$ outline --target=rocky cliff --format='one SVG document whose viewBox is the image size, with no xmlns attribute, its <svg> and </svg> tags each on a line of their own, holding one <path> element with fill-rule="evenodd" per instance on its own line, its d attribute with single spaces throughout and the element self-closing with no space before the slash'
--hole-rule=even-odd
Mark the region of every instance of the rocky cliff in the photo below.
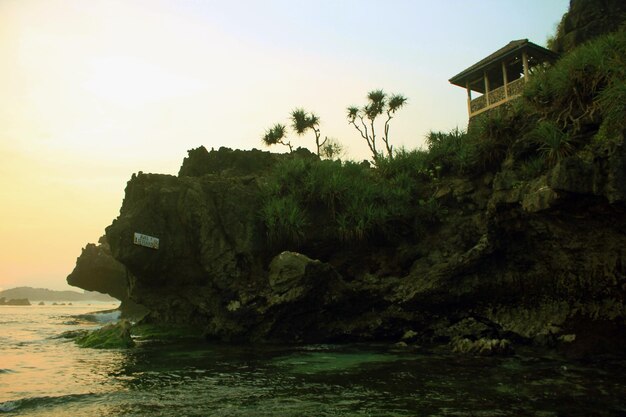
<svg viewBox="0 0 626 417">
<path fill-rule="evenodd" d="M 552 49 L 559 53 L 564 53 L 569 51 L 581 44 L 607 32 L 618 30 L 626 18 L 626 3 L 621 0 L 570 0 L 569 10 L 563 17 L 557 29 L 556 35 L 551 42 Z"/>
<path fill-rule="evenodd" d="M 128 182 L 120 214 L 105 231 L 111 257 L 124 266 L 129 298 L 149 308 L 146 322 L 194 325 L 208 338 L 229 341 L 311 342 L 385 340 L 406 344 L 443 343 L 455 351 L 485 354 L 507 353 L 520 344 L 555 346 L 577 356 L 609 351 L 622 352 L 626 344 L 626 172 L 623 57 L 626 52 L 626 32 L 607 36 L 564 56 L 553 68 L 532 75 L 522 98 L 473 122 L 469 131 L 433 134 L 426 150 L 398 153 L 393 159 L 379 160 L 375 169 L 363 164 L 322 161 L 304 149 L 285 156 L 258 151 L 208 150 L 202 147 L 190 151 L 177 176 L 139 173 Z M 580 2 L 572 1 L 566 30 L 582 27 Z M 85 252 L 99 256 L 96 246 Z M 607 7 L 619 7 L 620 2 L 607 2 Z"/>
<path fill-rule="evenodd" d="M 448 210 L 445 220 L 420 235 L 394 241 L 371 241 L 358 245 L 306 245 L 306 252 L 282 251 L 267 242 L 267 232 L 259 217 L 266 171 L 224 175 L 225 167 L 200 176 L 139 174 L 129 181 L 119 217 L 106 229 L 112 255 L 128 269 L 130 298 L 149 308 L 151 321 L 173 323 L 194 323 L 203 327 L 207 337 L 223 340 L 305 341 L 394 340 L 464 343 L 472 343 L 507 339 L 547 344 L 571 342 L 568 346 L 584 343 L 586 338 L 597 338 L 596 330 L 620 331 L 611 338 L 611 347 L 621 346 L 626 313 L 623 302 L 626 291 L 626 158 L 621 146 L 611 154 L 574 154 L 535 180 L 521 183 L 506 167 L 496 174 L 486 173 L 470 178 L 448 178 L 437 184 L 436 199 Z M 133 244 L 135 231 L 159 238 L 158 250 Z M 193 150 L 190 155 L 203 153 L 207 150 Z"/>
</svg>

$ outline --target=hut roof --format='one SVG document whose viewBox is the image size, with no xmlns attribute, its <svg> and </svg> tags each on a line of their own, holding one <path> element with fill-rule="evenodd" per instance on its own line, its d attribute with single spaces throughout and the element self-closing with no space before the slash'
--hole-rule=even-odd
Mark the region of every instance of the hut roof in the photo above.
<svg viewBox="0 0 626 417">
<path fill-rule="evenodd" d="M 531 42 L 528 39 L 512 40 L 506 45 L 448 80 L 451 83 L 465 88 L 467 81 L 472 81 L 483 76 L 483 71 L 496 64 L 523 50 L 527 50 L 530 55 L 540 60 L 553 62 L 558 58 L 558 54 Z"/>
</svg>

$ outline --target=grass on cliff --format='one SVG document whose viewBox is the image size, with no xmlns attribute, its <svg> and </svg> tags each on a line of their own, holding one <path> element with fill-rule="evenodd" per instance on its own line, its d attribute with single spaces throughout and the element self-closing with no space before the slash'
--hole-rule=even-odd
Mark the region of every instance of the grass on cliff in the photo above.
<svg viewBox="0 0 626 417">
<path fill-rule="evenodd" d="M 541 71 L 531 78 L 524 92 L 524 100 L 539 118 L 552 123 L 566 135 L 574 140 L 578 137 L 597 133 L 596 138 L 600 142 L 613 140 L 615 136 L 626 128 L 626 30 L 602 36 L 580 46 L 565 55 L 552 67 Z"/>
<path fill-rule="evenodd" d="M 434 181 L 446 175 L 470 176 L 489 171 L 498 171 L 517 135 L 520 125 L 524 124 L 522 114 L 517 105 L 513 105 L 506 108 L 496 109 L 483 117 L 475 118 L 466 132 L 457 128 L 447 132 L 439 132 L 431 131 L 426 138 L 426 149 L 418 150 L 404 153 L 401 157 L 410 159 L 415 169 L 426 178 Z M 392 161 L 393 165 L 398 162 Z"/>
<path fill-rule="evenodd" d="M 311 237 L 347 242 L 364 240 L 375 237 L 392 237 L 398 234 L 414 232 L 416 217 L 430 222 L 435 218 L 425 189 L 419 186 L 428 175 L 420 170 L 422 163 L 416 153 L 402 151 L 392 160 L 383 160 L 377 168 L 372 168 L 366 163 L 290 158 L 278 163 L 264 187 L 264 202 L 261 214 L 270 242 L 280 245 L 301 244 Z"/>
</svg>

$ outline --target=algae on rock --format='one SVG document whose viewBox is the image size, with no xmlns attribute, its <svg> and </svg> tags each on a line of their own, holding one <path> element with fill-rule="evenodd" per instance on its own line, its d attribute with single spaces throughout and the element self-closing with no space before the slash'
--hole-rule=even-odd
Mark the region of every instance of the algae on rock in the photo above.
<svg viewBox="0 0 626 417">
<path fill-rule="evenodd" d="M 84 348 L 107 349 L 129 348 L 134 346 L 135 344 L 131 337 L 131 324 L 126 320 L 120 320 L 118 323 L 110 324 L 79 337 L 74 341 L 80 346 Z"/>
</svg>

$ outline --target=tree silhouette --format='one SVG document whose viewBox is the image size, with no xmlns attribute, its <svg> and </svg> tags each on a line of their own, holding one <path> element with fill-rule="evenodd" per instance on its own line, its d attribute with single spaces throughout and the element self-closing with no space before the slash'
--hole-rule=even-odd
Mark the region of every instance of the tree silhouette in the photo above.
<svg viewBox="0 0 626 417">
<path fill-rule="evenodd" d="M 281 144 L 289 147 L 290 153 L 293 152 L 293 147 L 289 141 L 285 141 L 286 135 L 286 127 L 278 122 L 272 127 L 266 130 L 265 134 L 261 140 L 268 146 L 277 144 Z"/>
<path fill-rule="evenodd" d="M 313 113 L 309 113 L 300 107 L 291 112 L 292 129 L 299 135 L 305 134 L 307 130 L 311 130 L 315 133 L 316 151 L 318 156 L 321 156 L 322 149 L 327 140 L 327 138 L 320 142 L 321 133 L 319 127 L 320 118 Z"/>
<path fill-rule="evenodd" d="M 347 107 L 347 116 L 349 124 L 353 125 L 366 141 L 375 162 L 381 158 L 385 157 L 385 150 L 389 158 L 393 158 L 393 147 L 389 141 L 389 134 L 390 122 L 396 112 L 406 104 L 407 98 L 399 94 L 388 96 L 382 89 L 370 91 L 367 96 L 368 100 L 367 104 L 360 108 L 353 106 Z M 387 116 L 384 125 L 382 140 L 386 149 L 380 151 L 377 147 L 377 140 L 375 126 L 376 119 L 383 114 Z"/>
</svg>

